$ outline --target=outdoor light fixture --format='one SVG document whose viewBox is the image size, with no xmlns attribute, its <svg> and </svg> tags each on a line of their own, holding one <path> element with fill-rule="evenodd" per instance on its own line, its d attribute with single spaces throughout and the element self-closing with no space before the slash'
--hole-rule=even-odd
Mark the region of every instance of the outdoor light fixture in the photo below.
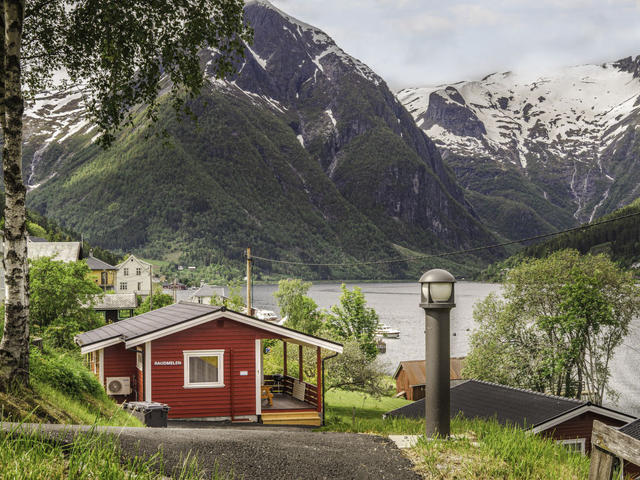
<svg viewBox="0 0 640 480">
<path fill-rule="evenodd" d="M 455 307 L 454 298 L 454 289 L 455 277 L 447 271 L 440 269 L 433 269 L 423 274 L 420 279 L 421 287 L 421 302 L 420 306 L 423 308 L 451 308 Z"/>
<path fill-rule="evenodd" d="M 420 277 L 421 291 L 420 307 L 425 310 L 425 371 L 426 375 L 425 390 L 425 405 L 426 437 L 431 438 L 439 437 L 446 438 L 450 433 L 450 376 L 449 372 L 450 354 L 450 310 L 455 307 L 455 300 L 454 289 L 455 277 L 445 270 L 439 269 L 434 269 L 427 272 Z"/>
</svg>

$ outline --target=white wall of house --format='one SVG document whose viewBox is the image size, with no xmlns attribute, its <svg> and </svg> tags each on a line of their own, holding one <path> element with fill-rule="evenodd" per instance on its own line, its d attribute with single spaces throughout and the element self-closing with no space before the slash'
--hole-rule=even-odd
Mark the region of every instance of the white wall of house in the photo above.
<svg viewBox="0 0 640 480">
<path fill-rule="evenodd" d="M 127 259 L 117 266 L 116 282 L 115 289 L 116 293 L 134 293 L 143 296 L 148 296 L 151 288 L 151 282 L 150 269 L 152 269 L 152 265 L 137 258 L 131 254 Z"/>
</svg>

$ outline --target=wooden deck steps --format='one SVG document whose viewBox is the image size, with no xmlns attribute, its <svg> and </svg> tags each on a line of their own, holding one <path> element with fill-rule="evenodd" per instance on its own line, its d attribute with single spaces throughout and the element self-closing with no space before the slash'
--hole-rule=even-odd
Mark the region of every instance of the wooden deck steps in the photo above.
<svg viewBox="0 0 640 480">
<path fill-rule="evenodd" d="M 316 411 L 289 411 L 285 412 L 262 412 L 262 423 L 272 425 L 296 425 L 321 426 L 321 419 L 320 414 Z"/>
</svg>

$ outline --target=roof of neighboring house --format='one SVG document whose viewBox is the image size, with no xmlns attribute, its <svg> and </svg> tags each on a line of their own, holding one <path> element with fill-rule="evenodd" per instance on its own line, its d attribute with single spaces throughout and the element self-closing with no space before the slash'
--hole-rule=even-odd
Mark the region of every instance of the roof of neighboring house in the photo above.
<svg viewBox="0 0 640 480">
<path fill-rule="evenodd" d="M 451 417 L 461 414 L 468 418 L 482 418 L 487 419 L 496 418 L 499 423 L 521 426 L 534 426 L 548 419 L 569 411 L 586 404 L 587 402 L 544 394 L 527 390 L 504 386 L 492 383 L 474 380 L 468 380 L 451 387 L 450 395 Z M 423 418 L 425 409 L 424 398 L 413 403 L 387 413 L 386 415 Z"/>
<path fill-rule="evenodd" d="M 137 308 L 137 299 L 135 293 L 114 293 L 112 294 L 105 294 L 98 302 L 93 305 L 93 309 L 101 311 L 104 310 L 128 310 Z"/>
<path fill-rule="evenodd" d="M 215 286 L 204 284 L 197 290 L 193 293 L 192 297 L 205 297 L 224 296 L 225 292 L 224 287 L 220 286 Z"/>
<path fill-rule="evenodd" d="M 175 298 L 176 302 L 189 301 L 193 296 L 195 290 L 191 289 L 182 290 L 177 288 L 175 291 Z M 162 293 L 169 295 L 174 297 L 174 290 L 169 288 L 163 288 Z"/>
<path fill-rule="evenodd" d="M 46 257 L 50 257 L 57 261 L 70 262 L 79 260 L 81 251 L 81 242 L 33 242 L 29 241 L 27 247 L 29 259 L 36 259 Z"/>
<path fill-rule="evenodd" d="M 74 340 L 81 348 L 83 354 L 123 342 L 129 348 L 151 340 L 176 333 L 219 318 L 227 318 L 263 330 L 269 331 L 296 342 L 317 346 L 342 353 L 342 344 L 310 335 L 236 312 L 227 310 L 223 307 L 195 303 L 181 302 L 142 314 L 77 335 Z"/>
<path fill-rule="evenodd" d="M 28 236 L 28 240 L 32 242 L 48 242 L 48 240 L 44 238 L 40 237 L 30 236 Z"/>
<path fill-rule="evenodd" d="M 115 270 L 117 268 L 101 260 L 96 258 L 91 254 L 86 258 L 84 259 L 91 270 Z"/>
<path fill-rule="evenodd" d="M 400 371 L 404 371 L 410 386 L 424 385 L 426 380 L 426 372 L 425 374 L 426 365 L 425 360 L 413 360 L 411 361 L 404 361 L 400 362 L 393 376 L 394 379 L 398 377 Z M 456 380 L 461 379 L 461 372 L 464 361 L 464 358 L 450 358 L 450 380 Z"/>
<path fill-rule="evenodd" d="M 639 419 L 620 427 L 620 431 L 636 439 L 640 440 L 640 419 Z"/>
<path fill-rule="evenodd" d="M 124 266 L 125 266 L 126 263 L 130 263 L 133 260 L 150 268 L 151 264 L 140 259 L 131 254 L 124 260 L 120 263 L 116 265 L 117 270 L 118 269 Z"/>
</svg>

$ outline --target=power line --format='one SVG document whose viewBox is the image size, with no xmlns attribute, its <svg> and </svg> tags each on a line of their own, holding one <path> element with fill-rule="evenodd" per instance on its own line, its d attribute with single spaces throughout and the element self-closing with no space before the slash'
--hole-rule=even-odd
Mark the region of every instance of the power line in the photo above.
<svg viewBox="0 0 640 480">
<path fill-rule="evenodd" d="M 431 258 L 438 258 L 463 254 L 474 253 L 479 251 L 511 245 L 519 243 L 547 238 L 567 233 L 586 230 L 590 228 L 614 222 L 620 220 L 632 217 L 639 216 L 640 212 L 637 212 L 595 223 L 587 224 L 560 231 L 519 239 L 501 243 L 482 246 L 461 250 L 436 254 L 426 254 L 393 259 L 344 263 L 310 263 L 275 259 L 252 255 L 251 259 L 267 262 L 303 266 L 342 266 L 346 267 L 351 266 L 366 265 L 387 264 L 421 260 Z"/>
</svg>

